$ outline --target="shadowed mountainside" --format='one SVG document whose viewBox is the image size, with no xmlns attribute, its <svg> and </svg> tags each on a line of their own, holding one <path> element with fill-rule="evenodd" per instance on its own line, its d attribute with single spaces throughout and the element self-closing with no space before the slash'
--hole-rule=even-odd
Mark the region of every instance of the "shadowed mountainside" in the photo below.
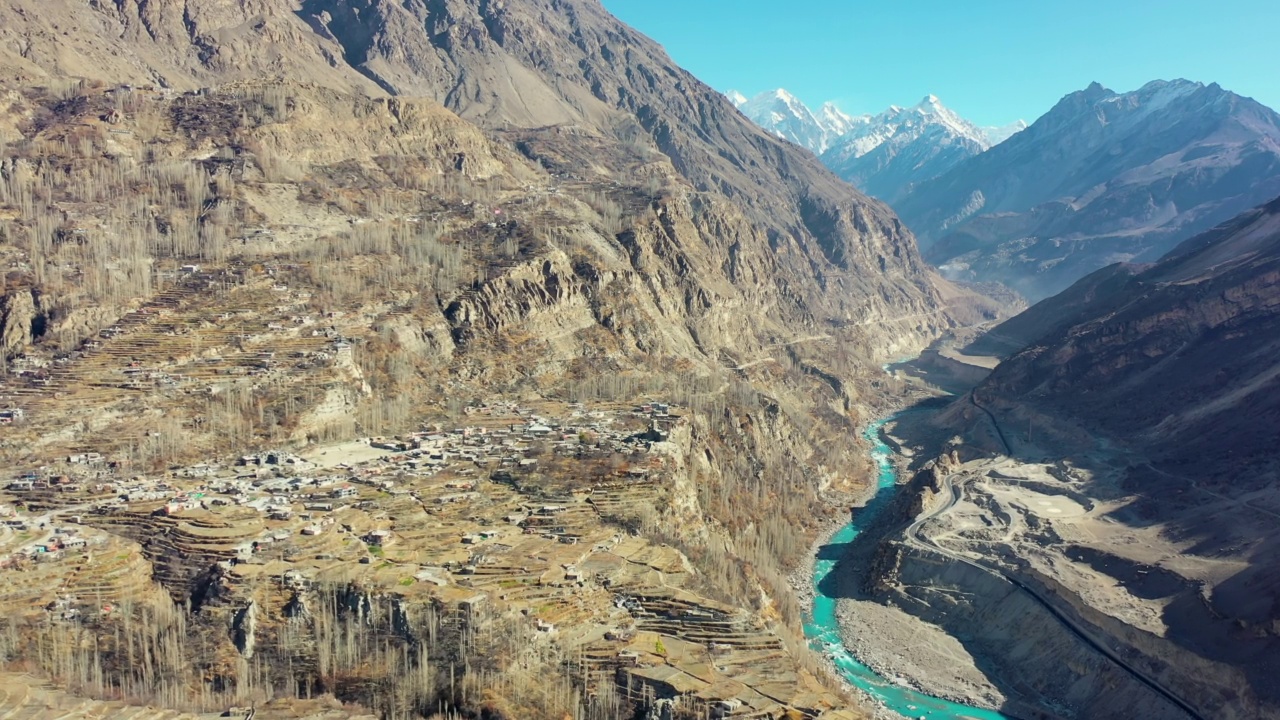
<svg viewBox="0 0 1280 720">
<path fill-rule="evenodd" d="M 1055 294 L 1092 271 L 1118 261 L 1152 262 L 1179 242 L 1280 194 L 1280 116 L 1266 106 L 1213 85 L 1176 80 L 1152 82 L 1133 92 L 1118 94 L 1097 84 L 1067 96 L 1028 129 L 917 188 L 894 207 L 920 236 L 926 257 L 952 278 L 1001 281 L 1034 300 Z"/>
<path fill-rule="evenodd" d="M 1280 201 L 1274 201 L 1179 246 L 1157 264 L 1140 271 L 1122 266 L 1104 269 L 995 329 L 994 333 L 1027 342 L 1028 347 L 1002 363 L 978 392 L 984 396 L 1018 397 L 1061 410 L 1147 448 L 1168 462 L 1211 475 L 1271 470 L 1273 452 L 1267 431 L 1271 409 L 1280 399 L 1272 391 L 1280 369 L 1275 365 L 1280 309 Z M 1044 323 L 1039 337 L 1023 327 L 1034 321 Z"/>
<path fill-rule="evenodd" d="M 1103 269 L 994 330 L 996 346 L 1027 345 L 1004 362 L 972 394 L 1006 428 L 1028 427 L 1033 417 L 1039 435 L 1106 438 L 1098 447 L 1121 449 L 1129 465 L 1118 469 L 1118 492 L 1132 501 L 1111 513 L 1111 519 L 1136 532 L 1149 532 L 1166 554 L 1156 564 L 1178 582 L 1178 594 L 1162 590 L 1153 597 L 1170 598 L 1159 616 L 1167 639 L 1194 657 L 1236 669 L 1263 707 L 1280 704 L 1272 678 L 1280 664 L 1280 640 L 1275 623 L 1280 602 L 1280 577 L 1275 570 L 1280 541 L 1274 529 L 1280 510 L 1276 481 L 1280 465 L 1274 431 L 1280 420 L 1280 200 L 1275 200 L 1187 241 L 1147 269 L 1119 266 Z M 1125 567 L 1109 556 L 1093 565 L 1111 574 Z M 1089 450 L 1074 458 L 1087 467 Z M 1015 452 L 1026 439 L 1017 430 Z M 1041 322 L 1039 335 L 1030 327 Z"/>
</svg>

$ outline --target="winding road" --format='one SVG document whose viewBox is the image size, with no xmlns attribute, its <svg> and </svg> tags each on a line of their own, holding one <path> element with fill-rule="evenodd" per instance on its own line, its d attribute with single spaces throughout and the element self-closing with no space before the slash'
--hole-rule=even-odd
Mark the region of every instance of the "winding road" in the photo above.
<svg viewBox="0 0 1280 720">
<path fill-rule="evenodd" d="M 959 473 L 952 473 L 943 480 L 943 489 L 948 501 L 917 518 L 906 530 L 906 540 L 908 545 L 938 553 L 952 560 L 1003 578 L 1027 594 L 1046 610 L 1075 636 L 1142 683 L 1196 720 L 1208 720 L 1207 716 L 1146 673 L 1125 661 L 1102 640 L 1095 637 L 1093 632 L 1057 608 L 1048 598 L 1013 575 L 998 567 L 989 567 L 943 547 L 922 532 L 923 524 L 953 509 L 964 497 L 963 483 L 956 480 Z M 989 412 L 975 402 L 974 404 L 990 416 Z"/>
<path fill-rule="evenodd" d="M 968 398 L 971 404 L 986 415 L 990 421 L 1005 450 L 1005 454 L 1009 456 L 1013 455 L 1012 449 L 992 412 L 978 403 L 974 394 L 970 391 Z"/>
</svg>

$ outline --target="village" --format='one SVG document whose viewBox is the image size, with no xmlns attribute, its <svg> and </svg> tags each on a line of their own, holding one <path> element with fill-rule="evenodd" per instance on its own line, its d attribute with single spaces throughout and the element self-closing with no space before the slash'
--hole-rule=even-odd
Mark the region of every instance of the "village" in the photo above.
<svg viewBox="0 0 1280 720">
<path fill-rule="evenodd" d="M 5 527 L 22 531 L 47 522 L 48 513 L 24 514 L 15 509 L 29 505 L 74 510 L 77 525 L 86 513 L 105 515 L 143 511 L 165 516 L 239 508 L 253 511 L 268 521 L 306 523 L 297 528 L 302 535 L 317 535 L 345 509 L 370 509 L 376 497 L 410 496 L 425 506 L 440 507 L 483 499 L 476 489 L 482 477 L 507 478 L 536 469 L 541 454 L 573 458 L 613 454 L 646 460 L 650 445 L 666 437 L 660 426 L 672 422 L 667 404 L 651 403 L 633 409 L 622 422 L 600 410 L 588 412 L 579 405 L 570 407 L 570 416 L 563 421 L 544 417 L 511 402 L 466 407 L 465 413 L 479 423 L 447 430 L 437 426 L 400 437 L 377 437 L 297 454 L 281 450 L 245 455 L 228 462 L 206 462 L 171 470 L 160 478 L 137 475 L 124 480 L 101 452 L 86 452 L 66 456 L 62 462 L 16 473 L 4 488 L 13 501 L 0 505 Z M 24 556 L 45 555 L 52 561 L 63 547 L 30 543 L 9 548 L 0 566 L 12 565 Z M 236 547 L 238 559 L 248 560 L 264 546 L 281 539 L 282 531 L 275 528 Z M 564 509 L 547 506 L 525 509 L 520 521 L 551 515 Z M 650 470 L 636 466 L 623 475 L 633 481 L 645 481 Z M 377 546 L 388 531 L 374 529 L 368 537 Z M 539 527 L 540 520 L 533 519 L 525 529 Z"/>
<path fill-rule="evenodd" d="M 534 408 L 498 401 L 469 404 L 456 425 L 431 424 L 416 432 L 293 451 L 272 450 L 174 468 L 160 476 L 119 477 L 103 453 L 83 452 L 13 476 L 0 499 L 0 565 L 13 578 L 4 611 L 45 614 L 44 622 L 88 623 L 114 612 L 152 576 L 168 587 L 185 587 L 203 567 L 218 566 L 227 586 L 244 589 L 244 600 L 285 615 L 306 599 L 308 587 L 352 582 L 463 612 L 505 614 L 525 618 L 532 638 L 576 654 L 584 681 L 612 683 L 624 676 L 633 699 L 696 696 L 716 718 L 799 706 L 821 708 L 837 705 L 795 661 L 764 618 L 693 592 L 694 572 L 681 551 L 648 540 L 640 530 L 669 500 L 673 459 L 679 451 L 668 439 L 686 420 L 667 403 L 593 407 L 565 402 Z"/>
</svg>

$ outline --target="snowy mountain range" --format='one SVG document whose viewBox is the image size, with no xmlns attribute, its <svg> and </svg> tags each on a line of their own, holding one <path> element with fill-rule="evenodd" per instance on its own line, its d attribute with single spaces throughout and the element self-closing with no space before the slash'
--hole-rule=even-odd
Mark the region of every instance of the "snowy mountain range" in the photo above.
<svg viewBox="0 0 1280 720">
<path fill-rule="evenodd" d="M 1020 119 L 1005 126 L 988 126 L 981 128 L 991 146 L 998 145 L 1029 126 L 1025 120 Z"/>
<path fill-rule="evenodd" d="M 819 156 L 855 124 L 855 119 L 843 113 L 829 102 L 816 114 L 797 98 L 782 88 L 760 94 L 750 99 L 735 91 L 731 91 L 726 95 L 752 121 L 780 137 L 810 150 Z"/>
<path fill-rule="evenodd" d="M 1052 295 L 1087 274 L 1116 261 L 1152 262 L 1183 240 L 1280 195 L 1280 113 L 1213 84 L 1174 80 L 1150 82 L 1137 90 L 1119 94 L 1096 83 L 1067 96 L 1025 131 L 919 185 L 893 206 L 915 233 L 927 258 L 954 279 L 1003 282 L 1033 300 Z"/>
<path fill-rule="evenodd" d="M 877 115 L 849 115 L 828 101 L 816 113 L 785 89 L 764 92 L 750 99 L 735 91 L 725 93 L 748 118 L 779 136 L 811 150 L 840 176 L 869 194 L 891 203 L 901 198 L 914 186 L 948 171 L 957 164 L 1003 141 L 1027 126 L 1023 120 L 1000 128 L 979 128 L 942 105 L 936 96 L 930 95 L 914 106 L 906 108 L 894 106 Z"/>
</svg>

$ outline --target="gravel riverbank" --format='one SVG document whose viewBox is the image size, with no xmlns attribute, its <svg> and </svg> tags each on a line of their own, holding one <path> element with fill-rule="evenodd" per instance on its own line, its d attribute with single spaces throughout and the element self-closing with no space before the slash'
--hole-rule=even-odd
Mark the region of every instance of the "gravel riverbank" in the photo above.
<svg viewBox="0 0 1280 720">
<path fill-rule="evenodd" d="M 859 660 L 893 683 L 910 687 L 922 693 L 971 706 L 999 709 L 1007 699 L 977 668 L 977 661 L 955 637 L 898 609 L 868 601 L 847 599 L 840 602 L 837 609 L 842 641 Z"/>
<path fill-rule="evenodd" d="M 812 545 L 801 563 L 794 568 L 788 579 L 805 617 L 811 617 L 815 592 L 814 583 L 815 561 L 820 548 L 829 543 L 833 535 L 849 523 L 848 508 L 865 505 L 875 494 L 878 489 L 873 486 L 858 495 L 844 494 L 828 499 L 830 508 L 839 512 L 823 523 Z M 819 652 L 819 656 L 825 669 L 831 677 L 836 679 L 851 696 L 859 698 L 861 706 L 869 712 L 874 720 L 911 720 L 884 707 L 879 700 L 848 683 L 827 654 Z"/>
<path fill-rule="evenodd" d="M 862 599 L 842 599 L 837 608 L 842 642 L 860 661 L 890 681 L 935 696 L 977 707 L 999 708 L 1005 698 L 977 668 L 977 664 L 960 642 L 942 630 L 897 609 Z M 824 523 L 804 560 L 792 572 L 789 581 L 806 616 L 811 615 L 814 598 L 814 575 L 816 555 L 835 533 L 849 523 L 848 507 L 862 507 L 876 495 L 878 488 L 873 485 L 860 494 L 831 497 L 830 506 L 843 511 Z M 845 682 L 844 687 L 863 701 L 876 720 L 900 720 L 905 717 L 887 709 L 875 698 Z M 896 453 L 892 460 L 901 478 L 905 472 L 909 457 Z M 854 567 L 866 567 L 871 548 L 866 544 L 858 554 L 868 557 L 853 559 Z M 833 677 L 841 678 L 841 673 L 826 654 L 821 653 L 824 664 Z M 850 585 L 861 585 L 859 579 Z"/>
</svg>

